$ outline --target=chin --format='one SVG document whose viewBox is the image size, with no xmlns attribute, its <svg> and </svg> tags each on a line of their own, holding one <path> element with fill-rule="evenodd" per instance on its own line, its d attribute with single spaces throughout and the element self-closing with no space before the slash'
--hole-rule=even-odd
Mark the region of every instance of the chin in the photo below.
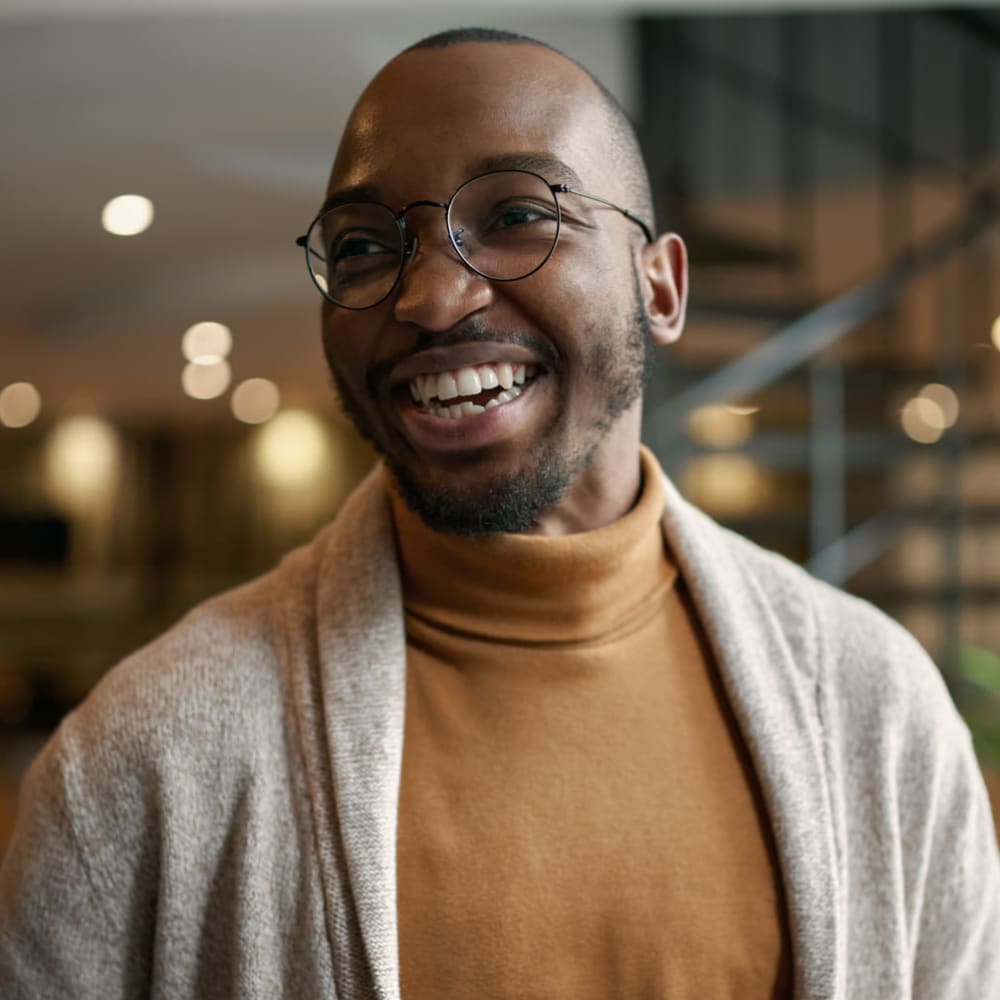
<svg viewBox="0 0 1000 1000">
<path fill-rule="evenodd" d="M 516 474 L 490 476 L 483 481 L 467 484 L 430 482 L 390 456 L 386 456 L 387 465 L 404 503 L 432 529 L 450 534 L 474 536 L 496 533 L 522 533 L 530 530 L 544 512 L 557 504 L 572 483 L 576 469 L 547 448 L 531 467 Z"/>
</svg>

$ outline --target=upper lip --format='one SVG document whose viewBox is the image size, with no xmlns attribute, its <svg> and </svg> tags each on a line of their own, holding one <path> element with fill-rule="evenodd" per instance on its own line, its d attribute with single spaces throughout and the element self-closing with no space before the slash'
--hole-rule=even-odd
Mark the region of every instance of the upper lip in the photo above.
<svg viewBox="0 0 1000 1000">
<path fill-rule="evenodd" d="M 408 382 L 418 375 L 454 371 L 462 368 L 504 362 L 541 365 L 534 351 L 520 345 L 503 342 L 476 341 L 457 344 L 444 347 L 428 348 L 410 356 L 394 365 L 390 373 L 390 383 L 396 385 Z"/>
</svg>

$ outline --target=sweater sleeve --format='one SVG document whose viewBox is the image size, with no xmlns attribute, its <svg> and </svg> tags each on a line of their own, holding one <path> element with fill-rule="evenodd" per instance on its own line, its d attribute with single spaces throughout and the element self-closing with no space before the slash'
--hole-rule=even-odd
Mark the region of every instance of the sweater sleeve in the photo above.
<svg viewBox="0 0 1000 1000">
<path fill-rule="evenodd" d="M 94 844 L 93 809 L 90 802 L 97 789 L 88 786 L 72 742 L 70 718 L 37 758 L 24 779 L 14 835 L 0 871 L 0 994 L 8 1000 L 46 1000 L 92 998 L 110 1000 L 141 995 L 144 932 L 137 911 L 145 908 L 137 897 L 121 898 L 120 887 L 132 880 L 127 872 L 135 867 L 127 852 L 119 853 L 120 867 L 113 880 L 102 870 L 115 846 L 115 835 L 122 837 L 119 846 L 130 838 L 126 830 L 108 831 L 107 843 Z"/>
<path fill-rule="evenodd" d="M 968 998 L 1000 1000 L 1000 858 L 988 797 L 968 733 L 948 702 L 936 729 L 922 734 L 941 748 L 936 764 L 925 776 L 927 791 L 924 818 L 912 817 L 910 829 L 921 834 L 921 849 L 913 852 L 910 885 L 915 906 L 911 934 L 913 950 L 913 1000 L 964 1000 Z"/>
<path fill-rule="evenodd" d="M 874 609 L 843 596 L 829 600 L 825 632 L 840 655 L 828 664 L 825 715 L 836 735 L 829 752 L 842 779 L 841 793 L 845 822 L 848 955 L 865 959 L 848 962 L 848 996 L 905 996 L 911 1000 L 1000 1000 L 1000 857 L 987 794 L 970 736 L 935 665 L 912 636 Z"/>
</svg>

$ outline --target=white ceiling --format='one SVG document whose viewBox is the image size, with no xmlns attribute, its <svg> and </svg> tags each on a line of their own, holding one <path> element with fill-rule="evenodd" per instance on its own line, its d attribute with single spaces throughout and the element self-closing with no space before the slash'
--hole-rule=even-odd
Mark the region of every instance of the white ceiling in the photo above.
<svg viewBox="0 0 1000 1000">
<path fill-rule="evenodd" d="M 989 7 L 992 3 L 981 0 L 931 0 L 921 3 L 910 0 L 799 0 L 634 0 L 546 0 L 542 5 L 536 0 L 505 0 L 504 11 L 537 13 L 541 5 L 547 13 L 593 11 L 606 14 L 665 10 L 699 12 L 718 10 L 741 12 L 772 11 L 782 9 L 884 9 L 890 7 Z M 4 0 L 0 5 L 0 16 L 41 18 L 131 16 L 147 14 L 204 14 L 288 9 L 287 0 Z M 498 5 L 490 0 L 440 0 L 407 4 L 397 0 L 295 0 L 294 9 L 310 8 L 325 11 L 371 11 L 412 12 L 460 12 L 462 18 L 475 14 L 478 21 L 496 22 Z"/>
</svg>

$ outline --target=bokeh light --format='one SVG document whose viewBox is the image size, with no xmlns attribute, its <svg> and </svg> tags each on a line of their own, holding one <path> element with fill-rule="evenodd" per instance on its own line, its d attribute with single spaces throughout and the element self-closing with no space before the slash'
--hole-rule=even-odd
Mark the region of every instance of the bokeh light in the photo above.
<svg viewBox="0 0 1000 1000">
<path fill-rule="evenodd" d="M 1000 316 L 998 316 L 992 326 L 991 336 L 992 342 L 998 351 L 1000 351 Z"/>
<path fill-rule="evenodd" d="M 918 397 L 930 401 L 937 408 L 938 414 L 931 413 L 929 409 L 925 408 L 924 418 L 933 421 L 937 420 L 939 413 L 941 422 L 940 426 L 942 430 L 952 427 L 957 421 L 960 410 L 959 400 L 955 392 L 948 386 L 938 383 L 927 384 L 921 391 Z"/>
<path fill-rule="evenodd" d="M 109 233 L 120 236 L 134 236 L 146 231 L 152 223 L 155 214 L 153 203 L 147 198 L 141 195 L 127 194 L 112 198 L 104 207 L 101 214 L 102 227 Z"/>
<path fill-rule="evenodd" d="M 731 448 L 745 443 L 752 435 L 754 428 L 754 410 L 721 405 L 705 405 L 695 409 L 688 415 L 687 422 L 688 433 L 692 440 L 705 446 L 716 448 Z"/>
<path fill-rule="evenodd" d="M 257 424 L 266 422 L 274 416 L 280 406 L 280 393 L 274 382 L 263 378 L 252 378 L 246 380 L 236 387 L 231 398 L 231 409 L 236 419 L 249 424 Z"/>
<path fill-rule="evenodd" d="M 690 462 L 684 471 L 682 479 L 683 492 L 696 504 L 713 514 L 724 517 L 745 516 L 760 508 L 771 496 L 771 480 L 765 469 L 748 456 L 739 454 L 715 454 L 702 456 Z"/>
<path fill-rule="evenodd" d="M 85 512 L 109 497 L 117 482 L 120 469 L 120 446 L 117 433 L 108 422 L 98 417 L 81 415 L 67 418 L 54 427 L 48 440 L 45 453 L 45 481 L 51 499 L 58 505 L 75 513 Z"/>
<path fill-rule="evenodd" d="M 33 384 L 26 382 L 16 382 L 5 387 L 0 393 L 0 424 L 10 428 L 19 428 L 27 426 L 37 418 L 41 409 L 41 396 Z"/>
<path fill-rule="evenodd" d="M 326 469 L 330 460 L 330 448 L 326 426 L 313 414 L 301 409 L 288 409 L 279 413 L 260 430 L 255 443 L 254 456 L 257 469 L 260 475 L 269 485 L 280 488 L 299 488 L 318 480 Z"/>
<path fill-rule="evenodd" d="M 194 324 L 182 336 L 182 353 L 189 362 L 198 364 L 209 365 L 228 357 L 232 347 L 232 334 L 228 327 L 218 322 L 207 321 Z"/>
<path fill-rule="evenodd" d="M 225 360 L 218 359 L 210 363 L 190 362 L 184 368 L 181 377 L 182 388 L 187 395 L 195 399 L 203 400 L 215 398 L 223 394 L 228 387 L 231 379 L 231 369 Z"/>
<path fill-rule="evenodd" d="M 945 415 L 938 404 L 931 399 L 920 395 L 909 400 L 902 409 L 900 417 L 902 427 L 909 439 L 922 444 L 934 444 L 940 439 L 946 426 Z"/>
</svg>

